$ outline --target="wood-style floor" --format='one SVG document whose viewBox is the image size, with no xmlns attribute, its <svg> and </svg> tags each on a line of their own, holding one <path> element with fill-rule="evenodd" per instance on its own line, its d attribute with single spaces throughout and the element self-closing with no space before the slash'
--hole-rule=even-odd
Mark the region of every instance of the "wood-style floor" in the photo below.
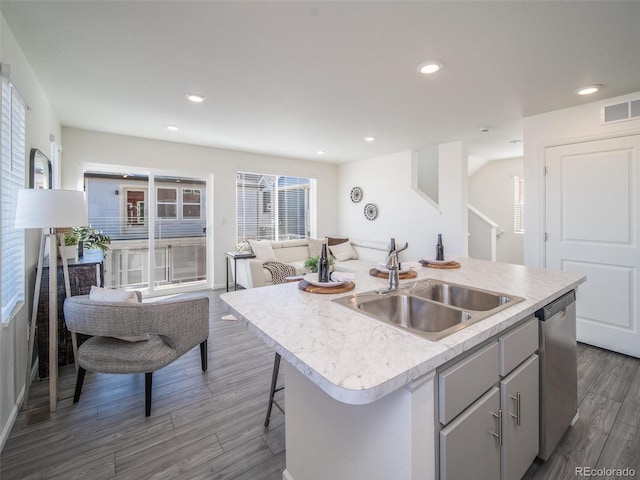
<svg viewBox="0 0 640 480">
<path fill-rule="evenodd" d="M 92 479 L 208 479 L 281 480 L 285 464 L 284 416 L 274 407 L 269 428 L 263 427 L 274 353 L 237 321 L 223 320 L 218 291 L 209 294 L 211 310 L 208 373 L 201 373 L 198 348 L 154 374 L 152 416 L 144 417 L 144 375 L 87 374 L 80 403 L 71 405 L 76 373 L 71 366 L 61 370 L 58 410 L 47 419 L 47 382 L 37 382 L 32 389 L 32 411 L 20 413 L 0 457 L 0 476 L 1 480 L 22 479 Z M 575 467 L 608 468 L 632 467 L 640 478 L 640 360 L 584 345 L 578 345 L 578 382 L 580 419 L 565 435 L 553 456 L 545 463 L 534 463 L 525 476 L 526 480 L 577 479 Z"/>
</svg>

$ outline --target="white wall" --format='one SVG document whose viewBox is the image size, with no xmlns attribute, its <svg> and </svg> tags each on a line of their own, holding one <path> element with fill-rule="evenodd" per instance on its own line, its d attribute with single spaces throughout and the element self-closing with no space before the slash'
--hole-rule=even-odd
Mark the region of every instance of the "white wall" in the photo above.
<svg viewBox="0 0 640 480">
<path fill-rule="evenodd" d="M 451 170 L 464 169 L 466 183 L 466 164 L 462 166 L 462 159 L 442 159 L 447 165 L 440 164 L 440 210 L 419 193 L 412 188 L 412 152 L 402 152 L 396 154 L 343 164 L 339 168 L 338 208 L 339 228 L 335 233 L 353 238 L 388 242 L 392 236 L 396 239 L 397 243 L 409 241 L 409 249 L 400 255 L 402 260 L 416 260 L 427 255 L 434 255 L 437 234 L 442 232 L 446 253 L 459 255 L 466 250 L 466 215 L 464 220 L 465 236 L 461 235 L 461 217 L 454 218 L 458 213 L 458 206 L 463 200 L 456 201 L 443 195 L 444 190 L 460 192 L 462 177 Z M 372 221 L 365 219 L 363 211 L 367 203 L 374 203 L 378 209 L 378 217 Z M 349 194 L 354 185 L 363 188 L 363 200 L 358 203 L 351 202 Z M 464 240 L 465 249 L 461 248 Z"/>
<path fill-rule="evenodd" d="M 439 150 L 436 146 L 425 150 L 414 152 L 415 170 L 415 179 L 417 183 L 415 186 L 433 200 L 436 206 L 439 202 Z"/>
<path fill-rule="evenodd" d="M 217 288 L 225 285 L 225 252 L 234 250 L 236 242 L 235 173 L 239 171 L 317 178 L 318 228 L 319 235 L 337 231 L 337 199 L 338 167 L 334 164 L 306 161 L 228 150 L 102 133 L 72 128 L 64 128 L 62 134 L 63 147 L 62 158 L 62 188 L 76 189 L 81 174 L 79 163 L 92 163 L 126 165 L 147 168 L 155 168 L 197 173 L 203 175 L 214 175 L 214 223 L 213 227 L 214 257 L 214 283 Z"/>
<path fill-rule="evenodd" d="M 466 257 L 468 253 L 468 157 L 466 144 L 462 142 L 451 142 L 439 146 L 439 180 L 440 184 L 439 207 L 441 214 L 441 223 L 439 232 L 442 233 L 445 246 L 445 257 L 449 255 Z"/>
<path fill-rule="evenodd" d="M 546 147 L 640 133 L 640 119 L 604 125 L 601 122 L 601 110 L 604 105 L 619 103 L 640 98 L 640 92 L 597 101 L 576 107 L 556 111 L 525 118 L 523 122 L 525 194 L 525 224 L 524 259 L 527 266 L 545 266 L 544 253 L 545 249 L 544 238 L 545 222 L 544 179 L 545 151 Z"/>
<path fill-rule="evenodd" d="M 35 231 L 28 231 L 26 235 L 26 280 L 25 305 L 17 314 L 13 321 L 0 326 L 0 449 L 6 439 L 18 409 L 24 387 L 26 366 L 27 334 L 28 319 L 30 314 L 33 292 L 40 234 Z M 57 117 L 43 90 L 6 22 L 2 16 L 0 27 L 0 62 L 9 64 L 11 68 L 11 79 L 29 107 L 26 116 L 26 165 L 31 148 L 38 148 L 48 156 L 50 149 L 50 134 L 60 138 L 61 127 Z"/>
<path fill-rule="evenodd" d="M 503 233 L 497 241 L 496 258 L 497 262 L 524 264 L 524 234 L 516 234 L 513 230 L 513 177 L 523 175 L 523 158 L 517 158 L 511 159 L 497 160 L 489 162 L 469 177 L 469 203 L 485 215 L 498 224 Z"/>
<path fill-rule="evenodd" d="M 495 222 L 489 222 L 490 219 L 476 210 L 470 208 L 468 217 L 469 241 L 469 256 L 472 258 L 490 261 L 495 261 L 494 254 L 495 237 L 497 230 Z"/>
</svg>

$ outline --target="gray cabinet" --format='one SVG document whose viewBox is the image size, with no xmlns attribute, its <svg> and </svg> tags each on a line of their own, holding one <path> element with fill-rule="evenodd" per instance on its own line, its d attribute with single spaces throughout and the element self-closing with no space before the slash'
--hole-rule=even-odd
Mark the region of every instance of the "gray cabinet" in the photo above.
<svg viewBox="0 0 640 480">
<path fill-rule="evenodd" d="M 498 387 L 493 387 L 440 432 L 440 479 L 498 479 L 500 475 L 500 452 L 499 429 L 500 396 Z"/>
<path fill-rule="evenodd" d="M 539 423 L 539 364 L 537 355 L 533 355 L 500 382 L 501 408 L 503 417 L 502 426 L 501 480 L 520 480 L 538 454 Z"/>
<path fill-rule="evenodd" d="M 514 480 L 522 478 L 538 453 L 539 415 L 539 368 L 538 357 L 535 353 L 538 345 L 538 328 L 536 319 L 530 318 L 505 334 L 495 338 L 484 347 L 443 370 L 438 376 L 438 419 L 440 423 L 439 442 L 440 480 L 458 480 L 464 478 Z"/>
</svg>

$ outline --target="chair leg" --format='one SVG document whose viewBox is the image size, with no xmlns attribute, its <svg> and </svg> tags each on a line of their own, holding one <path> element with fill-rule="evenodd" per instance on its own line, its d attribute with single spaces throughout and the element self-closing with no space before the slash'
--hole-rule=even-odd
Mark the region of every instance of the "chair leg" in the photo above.
<svg viewBox="0 0 640 480">
<path fill-rule="evenodd" d="M 145 373 L 145 413 L 148 418 L 150 415 L 151 408 L 152 390 L 152 378 L 153 372 L 148 372 L 150 373 Z"/>
<path fill-rule="evenodd" d="M 204 340 L 200 345 L 201 363 L 202 367 L 202 371 L 207 371 L 208 365 L 208 352 L 207 350 L 208 340 Z"/>
<path fill-rule="evenodd" d="M 276 392 L 283 390 L 284 387 L 276 388 L 280 364 L 281 355 L 277 353 L 275 355 L 272 376 L 269 401 L 268 408 L 264 425 L 266 427 L 269 425 L 272 408 L 274 404 L 283 414 L 285 413 L 283 409 L 274 399 Z"/>
<path fill-rule="evenodd" d="M 73 404 L 78 403 L 81 393 L 84 379 L 86 371 L 84 368 L 80 367 L 79 366 L 77 374 L 77 378 L 74 395 Z"/>
</svg>

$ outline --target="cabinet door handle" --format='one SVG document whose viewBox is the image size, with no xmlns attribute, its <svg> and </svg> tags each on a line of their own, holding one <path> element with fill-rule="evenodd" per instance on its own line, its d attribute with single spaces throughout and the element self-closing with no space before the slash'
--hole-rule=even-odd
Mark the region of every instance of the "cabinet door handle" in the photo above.
<svg viewBox="0 0 640 480">
<path fill-rule="evenodd" d="M 516 414 L 510 413 L 510 416 L 516 419 L 516 424 L 517 426 L 521 426 L 521 396 L 520 392 L 517 392 L 516 395 L 517 396 L 509 395 L 512 400 L 515 400 L 516 404 Z"/>
<path fill-rule="evenodd" d="M 493 412 L 491 412 L 492 416 L 494 416 L 498 421 L 498 433 L 492 432 L 490 433 L 499 440 L 498 441 L 499 446 L 502 446 L 502 411 L 500 408 L 497 413 Z"/>
</svg>

